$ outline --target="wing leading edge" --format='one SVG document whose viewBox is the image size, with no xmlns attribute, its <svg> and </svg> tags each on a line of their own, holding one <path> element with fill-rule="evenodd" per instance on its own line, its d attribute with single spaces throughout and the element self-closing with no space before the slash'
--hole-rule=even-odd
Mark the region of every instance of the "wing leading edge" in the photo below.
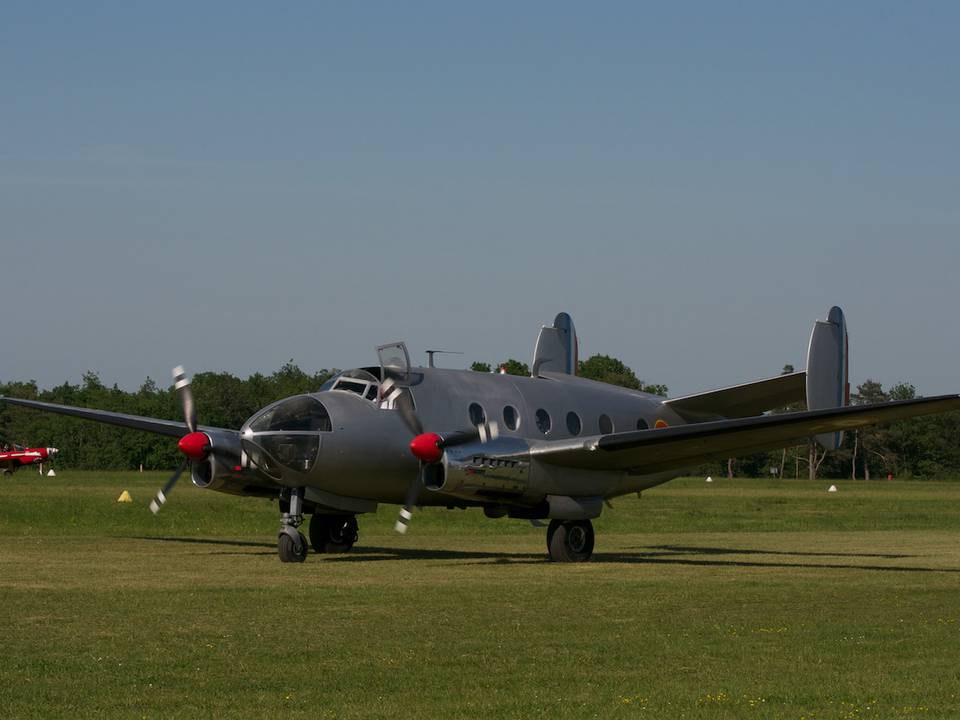
<svg viewBox="0 0 960 720">
<path fill-rule="evenodd" d="M 184 422 L 173 421 L 99 410 L 88 408 L 83 408 L 18 398 L 0 396 L 0 402 L 27 407 L 39 410 L 77 417 L 88 420 L 130 428 L 178 438 L 188 434 L 188 429 Z"/>
<path fill-rule="evenodd" d="M 709 422 L 659 429 L 618 433 L 594 437 L 574 443 L 567 442 L 547 444 L 531 449 L 531 454 L 546 463 L 591 470 L 618 470 L 641 474 L 682 469 L 710 459 L 729 457 L 780 448 L 823 433 L 847 430 L 868 425 L 960 409 L 960 395 L 946 395 L 922 399 Z"/>
</svg>

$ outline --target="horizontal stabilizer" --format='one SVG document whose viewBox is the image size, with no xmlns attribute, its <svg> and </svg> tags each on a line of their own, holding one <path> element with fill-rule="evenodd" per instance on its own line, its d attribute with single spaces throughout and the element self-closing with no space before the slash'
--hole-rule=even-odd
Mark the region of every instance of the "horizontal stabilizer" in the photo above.
<svg viewBox="0 0 960 720">
<path fill-rule="evenodd" d="M 666 400 L 663 404 L 676 412 L 688 422 L 698 422 L 723 418 L 738 418 L 759 415 L 767 411 L 782 408 L 805 400 L 806 373 L 801 371 L 753 382 L 692 395 Z"/>
</svg>

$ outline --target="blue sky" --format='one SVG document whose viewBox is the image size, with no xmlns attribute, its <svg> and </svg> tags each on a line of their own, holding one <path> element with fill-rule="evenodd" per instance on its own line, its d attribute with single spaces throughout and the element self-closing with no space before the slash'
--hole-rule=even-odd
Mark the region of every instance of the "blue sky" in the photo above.
<svg viewBox="0 0 960 720">
<path fill-rule="evenodd" d="M 307 370 L 372 364 L 374 345 L 405 338 L 418 362 L 428 346 L 461 350 L 468 360 L 529 359 L 538 328 L 562 309 L 574 315 L 584 352 L 618 355 L 643 377 L 684 393 L 776 374 L 786 361 L 801 367 L 811 323 L 834 303 L 845 307 L 851 332 L 853 380 L 909 381 L 926 395 L 960 390 L 955 281 L 960 253 L 959 44 L 960 7 L 952 3 L 632 3 L 256 3 L 6 3 L 0 9 L 0 302 L 9 336 L 0 355 L 0 380 L 33 378 L 46 387 L 96 370 L 104 380 L 135 388 L 148 375 L 165 384 L 174 363 L 196 371 L 271 372 L 291 357 Z"/>
</svg>

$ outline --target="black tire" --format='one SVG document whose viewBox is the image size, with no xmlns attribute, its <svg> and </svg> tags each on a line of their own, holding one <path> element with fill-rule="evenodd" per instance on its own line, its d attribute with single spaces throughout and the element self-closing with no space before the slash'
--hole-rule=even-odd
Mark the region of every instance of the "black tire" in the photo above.
<svg viewBox="0 0 960 720">
<path fill-rule="evenodd" d="M 562 521 L 558 520 L 551 520 L 548 526 L 546 537 L 547 549 L 549 554 L 551 551 L 551 546 L 553 542 L 553 538 L 555 534 L 557 529 L 562 525 Z"/>
<path fill-rule="evenodd" d="M 333 554 L 349 552 L 358 538 L 358 525 L 354 515 L 332 515 L 314 514 L 311 519 L 309 530 L 311 544 L 315 552 L 320 553 Z"/>
<path fill-rule="evenodd" d="M 591 558 L 594 546 L 595 537 L 592 523 L 588 520 L 564 521 L 552 520 L 547 532 L 547 545 L 550 559 L 555 562 L 586 562 Z"/>
<path fill-rule="evenodd" d="M 298 541 L 294 540 L 289 533 L 284 532 L 279 534 L 278 539 L 278 552 L 281 562 L 292 562 L 301 563 L 305 561 L 308 551 L 306 538 L 301 533 L 297 533 L 298 537 Z"/>
</svg>

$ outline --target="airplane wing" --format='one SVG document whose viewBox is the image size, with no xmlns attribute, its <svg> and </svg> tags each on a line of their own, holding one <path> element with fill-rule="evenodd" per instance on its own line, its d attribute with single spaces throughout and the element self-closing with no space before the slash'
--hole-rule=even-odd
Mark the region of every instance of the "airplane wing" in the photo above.
<svg viewBox="0 0 960 720">
<path fill-rule="evenodd" d="M 76 407 L 25 399 L 0 396 L 0 402 L 6 402 L 13 405 L 17 405 L 54 413 L 78 417 L 83 419 L 135 429 L 178 438 L 188 434 L 185 422 L 158 419 L 100 410 Z M 201 428 L 201 430 L 218 430 L 218 428 Z"/>
<path fill-rule="evenodd" d="M 584 439 L 541 444 L 530 449 L 530 454 L 543 462 L 582 469 L 624 471 L 640 474 L 687 468 L 710 459 L 731 457 L 769 450 L 803 442 L 811 436 L 922 415 L 960 409 L 960 394 L 886 403 L 698 423 L 676 427 L 609 434 Z"/>
</svg>

